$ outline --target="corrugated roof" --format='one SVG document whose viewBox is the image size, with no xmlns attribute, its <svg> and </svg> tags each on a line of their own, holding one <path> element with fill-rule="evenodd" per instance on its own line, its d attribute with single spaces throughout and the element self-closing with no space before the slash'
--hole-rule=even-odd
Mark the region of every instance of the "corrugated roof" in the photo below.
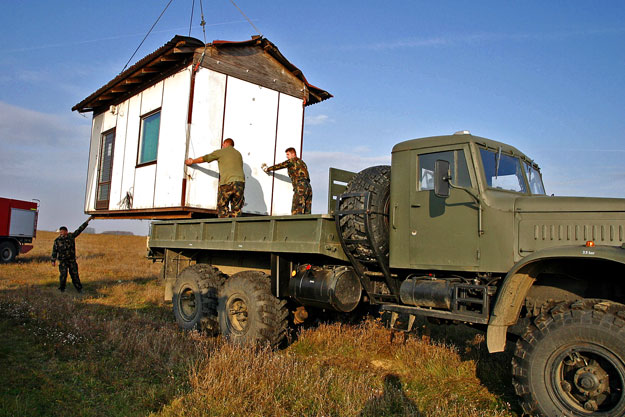
<svg viewBox="0 0 625 417">
<path fill-rule="evenodd" d="M 85 112 L 105 110 L 111 105 L 118 104 L 189 64 L 193 60 L 194 54 L 204 48 L 204 43 L 199 39 L 177 35 L 163 46 L 140 60 L 72 108 L 73 111 Z M 216 40 L 205 46 L 218 48 L 222 46 L 253 46 L 257 45 L 266 51 L 290 72 L 307 86 L 310 96 L 307 105 L 314 104 L 333 97 L 330 93 L 309 83 L 299 69 L 287 60 L 273 43 L 264 38 L 256 36 L 249 40 L 243 41 L 232 41 Z"/>
<path fill-rule="evenodd" d="M 140 60 L 102 87 L 79 103 L 72 107 L 72 111 L 87 112 L 107 108 L 112 104 L 119 103 L 151 83 L 178 68 L 187 65 L 193 58 L 196 48 L 205 46 L 203 42 L 195 38 L 177 35 L 163 46 Z"/>
</svg>

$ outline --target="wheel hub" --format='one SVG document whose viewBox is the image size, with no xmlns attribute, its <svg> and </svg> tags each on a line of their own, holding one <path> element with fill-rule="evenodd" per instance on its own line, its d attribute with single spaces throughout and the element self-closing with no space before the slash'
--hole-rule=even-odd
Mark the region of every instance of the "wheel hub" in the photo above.
<svg viewBox="0 0 625 417">
<path fill-rule="evenodd" d="M 233 330 L 239 333 L 243 333 L 247 327 L 248 323 L 248 307 L 246 302 L 242 298 L 234 297 L 229 300 L 227 308 L 228 316 L 229 321 Z"/>
<path fill-rule="evenodd" d="M 582 393 L 590 397 L 594 397 L 603 392 L 609 392 L 609 377 L 606 371 L 595 361 L 591 361 L 591 365 L 580 368 L 575 372 L 574 381 L 577 389 Z"/>
<path fill-rule="evenodd" d="M 614 363 L 594 348 L 589 348 L 588 351 L 570 350 L 566 354 L 562 355 L 557 378 L 559 380 L 560 398 L 573 409 L 588 412 L 592 412 L 611 409 L 619 402 L 618 397 L 622 396 L 623 382 L 617 379 L 611 380 L 610 374 L 618 374 Z M 612 398 L 615 393 L 617 398 Z"/>
<path fill-rule="evenodd" d="M 195 316 L 197 307 L 196 303 L 196 299 L 194 291 L 190 288 L 185 288 L 180 295 L 179 305 L 181 314 L 183 318 L 187 321 L 191 321 Z"/>
</svg>

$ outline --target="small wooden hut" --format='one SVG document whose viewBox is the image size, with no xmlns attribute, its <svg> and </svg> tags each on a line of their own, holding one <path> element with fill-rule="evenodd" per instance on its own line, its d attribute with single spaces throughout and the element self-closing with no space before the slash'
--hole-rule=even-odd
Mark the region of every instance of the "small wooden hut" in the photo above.
<svg viewBox="0 0 625 417">
<path fill-rule="evenodd" d="M 216 162 L 185 167 L 184 160 L 188 157 L 197 157 L 219 148 L 225 138 L 234 138 L 236 148 L 243 154 L 246 182 L 244 214 L 290 214 L 292 187 L 284 170 L 268 177 L 261 169 L 261 163 L 272 164 L 284 160 L 284 149 L 293 146 L 301 156 L 303 144 L 304 108 L 330 98 L 331 94 L 308 83 L 302 72 L 287 60 L 273 43 L 260 36 L 241 42 L 217 41 L 207 44 L 195 38 L 176 36 L 163 46 L 139 61 L 72 108 L 80 113 L 93 112 L 85 206 L 85 212 L 100 217 L 133 218 L 181 218 L 215 215 L 219 174 Z"/>
</svg>

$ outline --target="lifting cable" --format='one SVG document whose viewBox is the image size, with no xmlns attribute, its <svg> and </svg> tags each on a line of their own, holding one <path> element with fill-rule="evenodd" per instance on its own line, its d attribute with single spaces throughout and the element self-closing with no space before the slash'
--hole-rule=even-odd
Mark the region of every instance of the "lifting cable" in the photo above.
<svg viewBox="0 0 625 417">
<path fill-rule="evenodd" d="M 258 34 L 259 35 L 262 37 L 263 36 L 259 29 L 255 26 L 252 22 L 239 7 L 234 1 L 235 0 L 230 0 L 230 1 L 239 11 L 242 15 L 250 24 Z"/>
<path fill-rule="evenodd" d="M 130 58 L 127 62 L 124 67 L 121 71 L 120 74 L 125 70 L 137 52 L 149 35 L 158 22 L 165 12 L 169 6 L 173 1 L 174 0 L 169 0 L 169 1 L 166 6 L 147 33 L 139 45 L 135 50 Z"/>
<path fill-rule="evenodd" d="M 191 36 L 191 32 L 193 17 L 194 14 L 195 0 L 193 0 L 192 3 L 192 7 L 190 19 L 189 28 L 188 36 L 190 37 Z"/>
</svg>

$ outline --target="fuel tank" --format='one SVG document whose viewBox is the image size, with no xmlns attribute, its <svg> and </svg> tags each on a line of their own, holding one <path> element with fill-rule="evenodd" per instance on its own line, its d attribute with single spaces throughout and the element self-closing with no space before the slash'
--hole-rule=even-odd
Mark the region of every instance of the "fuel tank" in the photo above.
<svg viewBox="0 0 625 417">
<path fill-rule="evenodd" d="M 453 284 L 448 280 L 438 279 L 434 279 L 427 277 L 412 277 L 403 281 L 400 287 L 400 298 L 403 303 L 414 306 L 435 308 L 440 309 L 451 310 L 451 304 L 453 296 Z"/>
<path fill-rule="evenodd" d="M 341 312 L 349 312 L 354 310 L 360 302 L 362 291 L 360 281 L 351 267 L 343 266 L 319 267 L 308 265 L 299 267 L 289 281 L 289 294 L 303 305 L 335 310 Z"/>
</svg>

